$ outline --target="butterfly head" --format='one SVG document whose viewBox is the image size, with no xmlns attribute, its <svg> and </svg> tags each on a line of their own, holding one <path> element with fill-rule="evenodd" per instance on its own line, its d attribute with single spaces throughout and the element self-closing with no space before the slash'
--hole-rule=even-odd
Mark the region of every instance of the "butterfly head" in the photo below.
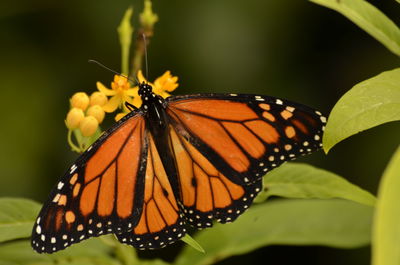
<svg viewBox="0 0 400 265">
<path fill-rule="evenodd" d="M 158 95 L 155 94 L 151 85 L 147 83 L 143 82 L 140 84 L 139 85 L 139 89 L 138 93 L 142 100 L 142 107 L 146 110 L 148 109 L 155 104 L 164 104 L 164 101 L 162 97 Z"/>
<path fill-rule="evenodd" d="M 152 94 L 152 86 L 144 82 L 143 81 L 140 85 L 139 83 L 139 89 L 138 93 L 142 98 L 148 96 Z"/>
</svg>

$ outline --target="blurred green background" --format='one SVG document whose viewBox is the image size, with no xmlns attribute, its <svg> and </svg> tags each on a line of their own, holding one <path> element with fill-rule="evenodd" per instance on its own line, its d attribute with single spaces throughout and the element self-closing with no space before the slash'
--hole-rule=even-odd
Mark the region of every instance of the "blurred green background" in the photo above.
<svg viewBox="0 0 400 265">
<path fill-rule="evenodd" d="M 180 85 L 174 94 L 211 92 L 252 93 L 270 95 L 290 99 L 319 109 L 327 114 L 339 98 L 355 84 L 386 70 L 398 67 L 399 59 L 380 44 L 339 14 L 306 1 L 292 0 L 239 0 L 167 1 L 153 0 L 153 7 L 160 19 L 149 47 L 149 79 L 153 80 L 167 70 L 178 76 Z M 115 69 L 120 71 L 120 51 L 116 29 L 127 7 L 134 5 L 134 17 L 142 10 L 142 1 L 24 1 L 0 2 L 0 151 L 0 196 L 18 196 L 30 198 L 43 202 L 52 187 L 77 156 L 67 145 L 64 119 L 69 107 L 68 98 L 77 91 L 94 92 L 96 80 L 108 85 L 114 75 L 87 62 L 88 59 L 96 59 Z M 339 144 L 326 156 L 322 151 L 301 160 L 337 173 L 375 194 L 383 169 L 399 143 L 400 123 L 389 123 L 355 136 Z M 240 264 L 262 260 L 267 264 L 368 264 L 370 255 L 369 247 L 353 250 L 341 250 L 322 247 L 297 247 L 275 246 L 261 249 L 246 255 L 225 260 L 219 264 Z M 400 25 L 400 5 L 394 1 L 370 1 Z M 141 253 L 146 257 L 161 256 L 171 260 L 181 244 L 162 251 Z"/>
</svg>

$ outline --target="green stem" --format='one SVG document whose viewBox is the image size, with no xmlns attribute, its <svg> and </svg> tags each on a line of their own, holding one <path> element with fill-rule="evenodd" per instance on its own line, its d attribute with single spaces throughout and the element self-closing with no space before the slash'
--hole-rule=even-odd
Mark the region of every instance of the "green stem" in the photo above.
<svg viewBox="0 0 400 265">
<path fill-rule="evenodd" d="M 122 45 L 121 50 L 121 70 L 123 74 L 128 74 L 129 72 L 129 47 L 125 46 Z"/>
<path fill-rule="evenodd" d="M 152 37 L 153 33 L 145 31 L 142 27 L 138 31 L 136 42 L 136 47 L 134 55 L 132 62 L 132 70 L 130 74 L 131 77 L 135 77 L 137 74 L 139 70 L 144 70 L 143 67 L 143 62 L 145 50 L 145 45 L 149 45 L 151 37 Z M 146 39 L 146 44 L 143 37 L 143 33 L 145 35 Z M 144 76 L 145 75 L 147 73 L 143 72 Z M 150 77 L 145 76 L 146 79 Z"/>
<path fill-rule="evenodd" d="M 72 130 L 70 129 L 68 130 L 67 139 L 68 143 L 70 146 L 73 152 L 74 151 L 78 153 L 81 153 L 82 152 L 80 148 L 73 143 L 72 138 Z"/>
<path fill-rule="evenodd" d="M 144 42 L 141 34 L 138 34 L 139 37 L 137 38 L 136 45 L 135 53 L 134 55 L 131 75 L 132 77 L 136 76 L 139 70 L 142 70 L 143 61 L 144 53 Z"/>
</svg>

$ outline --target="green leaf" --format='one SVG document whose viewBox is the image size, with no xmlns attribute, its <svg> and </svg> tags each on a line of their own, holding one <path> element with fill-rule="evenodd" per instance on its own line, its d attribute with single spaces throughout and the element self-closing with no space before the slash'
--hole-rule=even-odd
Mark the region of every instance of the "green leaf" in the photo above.
<svg viewBox="0 0 400 265">
<path fill-rule="evenodd" d="M 310 1 L 332 9 L 342 14 L 383 44 L 385 46 L 392 52 L 399 56 L 400 56 L 400 29 L 384 14 L 374 6 L 363 0 L 310 0 Z"/>
<path fill-rule="evenodd" d="M 70 265 L 75 264 L 80 264 L 97 265 L 95 264 L 104 265 L 116 265 L 120 264 L 118 261 L 111 257 L 111 255 L 113 248 L 104 244 L 98 237 L 93 239 L 90 239 L 70 247 L 65 250 L 51 254 L 39 254 L 33 251 L 28 240 L 6 243 L 0 245 L 0 265 L 7 264 L 7 265 L 54 264 L 66 264 Z"/>
<path fill-rule="evenodd" d="M 205 248 L 206 254 L 200 253 L 187 245 L 174 264 L 179 265 L 189 264 L 194 265 L 202 265 L 211 264 L 228 257 L 246 253 L 261 247 L 274 244 L 297 245 L 322 245 L 334 247 L 349 248 L 364 246 L 370 242 L 370 231 L 373 208 L 344 200 L 277 200 L 266 203 L 254 205 L 236 221 L 231 224 L 217 224 L 211 229 L 200 232 L 193 237 Z"/>
<path fill-rule="evenodd" d="M 167 265 L 171 263 L 168 263 L 160 259 L 154 259 L 152 260 L 141 260 L 139 264 L 138 262 L 139 265 Z M 137 264 L 132 264 L 132 265 L 136 265 Z"/>
<path fill-rule="evenodd" d="M 22 238 L 30 237 L 34 221 L 40 209 L 40 204 L 28 199 L 6 198 L 0 198 L 0 242 Z"/>
<path fill-rule="evenodd" d="M 102 237 L 102 239 L 107 239 L 102 241 L 105 242 L 114 246 L 115 250 L 115 254 L 114 255 L 124 264 L 135 264 L 139 263 L 138 257 L 137 256 L 136 249 L 128 245 L 122 244 L 113 236 L 110 235 L 109 237 Z"/>
<path fill-rule="evenodd" d="M 329 117 L 323 138 L 323 146 L 326 153 L 336 144 L 346 138 L 359 132 L 387 122 L 400 120 L 400 68 L 384 72 L 370 79 L 364 81 L 356 85 L 343 96 L 335 105 Z"/>
<path fill-rule="evenodd" d="M 379 187 L 378 198 L 374 220 L 372 248 L 373 265 L 400 265 L 400 203 L 399 205 L 400 197 L 399 189 L 400 185 L 400 147 L 399 147 L 392 158 L 384 173 Z"/>
<path fill-rule="evenodd" d="M 202 253 L 206 253 L 205 252 L 201 245 L 196 241 L 188 234 L 186 234 L 182 239 L 185 243 L 189 245 L 196 250 Z"/>
<path fill-rule="evenodd" d="M 265 192 L 261 192 L 261 198 L 256 198 L 258 202 L 264 200 L 273 195 L 290 198 L 317 198 L 322 199 L 337 198 L 341 198 L 354 201 L 363 204 L 371 206 L 375 204 L 376 199 L 372 194 L 349 182 L 345 179 L 335 174 L 306 164 L 296 163 L 287 163 L 267 174 L 263 179 Z"/>
</svg>

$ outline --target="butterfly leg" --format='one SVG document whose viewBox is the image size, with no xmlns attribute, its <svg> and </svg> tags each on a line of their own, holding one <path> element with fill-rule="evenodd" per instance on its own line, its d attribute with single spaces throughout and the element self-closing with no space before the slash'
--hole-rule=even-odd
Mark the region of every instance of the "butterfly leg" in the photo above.
<svg viewBox="0 0 400 265">
<path fill-rule="evenodd" d="M 133 105 L 128 102 L 125 102 L 125 106 L 131 111 L 135 110 L 136 111 L 140 109 L 138 108 L 137 107 Z"/>
</svg>

